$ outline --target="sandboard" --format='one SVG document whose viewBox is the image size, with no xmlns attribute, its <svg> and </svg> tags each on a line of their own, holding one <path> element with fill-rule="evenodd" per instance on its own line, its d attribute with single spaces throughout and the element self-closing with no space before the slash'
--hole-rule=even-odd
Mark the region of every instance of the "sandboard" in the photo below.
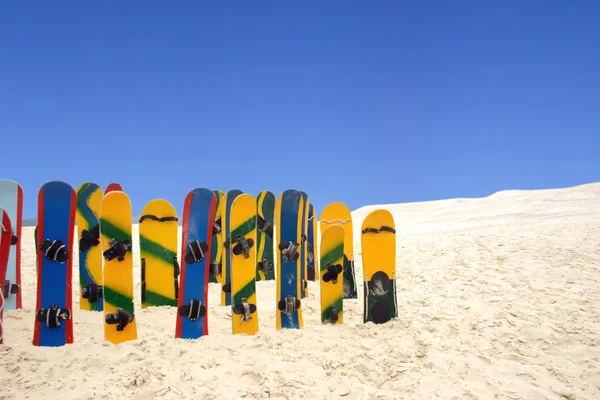
<svg viewBox="0 0 600 400">
<path fill-rule="evenodd" d="M 274 265 L 273 230 L 275 206 L 275 195 L 270 191 L 266 190 L 259 193 L 257 200 L 257 242 L 256 259 L 257 263 L 256 270 L 256 280 L 260 281 L 269 280 L 274 280 Z"/>
<path fill-rule="evenodd" d="M 318 268 L 318 263 L 316 247 L 317 240 L 316 239 L 316 213 L 313 204 L 309 204 L 308 219 L 307 224 L 307 279 L 310 281 L 316 281 L 319 275 Z"/>
<path fill-rule="evenodd" d="M 241 190 L 233 189 L 224 194 L 221 204 L 221 231 L 223 247 L 222 260 L 222 268 L 221 272 L 222 276 L 221 281 L 222 285 L 221 300 L 221 306 L 227 306 L 231 305 L 231 253 L 227 251 L 229 244 L 229 238 L 226 233 L 230 231 L 230 221 L 229 212 L 233 202 L 237 196 L 243 193 Z"/>
<path fill-rule="evenodd" d="M 300 261 L 301 296 L 303 298 L 308 296 L 307 262 L 308 254 L 307 248 L 308 244 L 307 231 L 308 233 L 308 220 L 309 200 L 308 196 L 304 191 L 300 191 L 302 198 L 300 209 L 300 230 L 301 234 Z"/>
<path fill-rule="evenodd" d="M 364 283 L 363 287 L 364 305 L 364 322 L 384 323 L 398 316 L 396 288 L 396 247 L 395 224 L 392 214 L 388 210 L 378 209 L 368 214 L 363 221 L 361 230 L 362 263 Z"/>
<path fill-rule="evenodd" d="M 175 208 L 167 201 L 163 199 L 154 199 L 147 203 L 141 213 L 139 221 L 139 233 L 141 284 L 141 309 L 154 306 L 170 306 L 174 307 L 177 305 L 179 264 L 177 257 L 178 235 L 178 217 Z"/>
<path fill-rule="evenodd" d="M 76 194 L 77 202 L 76 211 L 77 231 L 79 247 L 79 267 L 80 309 L 94 311 L 103 311 L 102 268 L 102 253 L 100 247 L 100 240 L 99 217 L 100 205 L 104 196 L 101 187 L 94 183 L 87 182 L 80 185 L 77 189 Z"/>
<path fill-rule="evenodd" d="M 221 262 L 223 251 L 221 229 L 221 210 L 220 205 L 224 195 L 222 191 L 218 190 L 214 190 L 216 197 L 216 213 L 214 219 L 213 233 L 211 249 L 211 263 L 209 269 L 209 282 L 216 283 L 221 283 L 222 276 L 221 272 L 222 268 L 222 262 Z"/>
<path fill-rule="evenodd" d="M 198 188 L 189 192 L 185 197 L 182 224 L 180 292 L 178 299 L 178 307 L 175 337 L 185 339 L 195 339 L 208 334 L 208 321 L 207 310 L 209 269 L 215 217 L 217 196 L 213 191 L 205 188 Z"/>
<path fill-rule="evenodd" d="M 343 324 L 343 270 L 344 248 L 344 240 L 345 234 L 343 228 L 338 225 L 331 225 L 323 234 L 320 245 L 320 252 L 321 256 L 320 261 L 321 269 L 320 274 L 321 278 L 320 283 L 321 317 L 322 324 L 332 323 Z"/>
<path fill-rule="evenodd" d="M 73 343 L 72 277 L 73 247 L 76 211 L 76 192 L 68 183 L 57 181 L 45 183 L 38 192 L 37 261 L 37 290 L 36 309 L 33 340 L 33 346 L 60 346 Z"/>
<path fill-rule="evenodd" d="M 22 309 L 21 272 L 21 240 L 22 222 L 23 192 L 22 187 L 17 182 L 10 180 L 0 180 L 0 206 L 6 211 L 11 222 L 12 229 L 10 247 L 7 266 L 6 277 L 0 283 L 3 287 L 4 299 L 4 310 Z"/>
<path fill-rule="evenodd" d="M 299 329 L 303 327 L 301 296 L 300 263 L 301 239 L 301 218 L 302 196 L 299 191 L 291 189 L 283 192 L 279 197 L 276 204 L 276 223 L 277 230 L 276 241 L 277 245 L 276 282 L 277 291 L 276 304 L 276 329 Z"/>
<path fill-rule="evenodd" d="M 343 226 L 345 234 L 344 257 L 344 299 L 355 299 L 358 297 L 356 284 L 353 251 L 353 235 L 352 216 L 350 211 L 346 205 L 340 202 L 334 202 L 327 205 L 322 212 L 320 222 L 320 231 L 322 235 L 329 226 L 337 224 Z"/>
<path fill-rule="evenodd" d="M 232 265 L 231 270 L 232 306 L 232 334 L 238 334 L 242 333 L 252 335 L 258 331 L 258 315 L 256 293 L 256 260 L 257 238 L 257 203 L 255 197 L 250 194 L 241 194 L 233 201 L 230 213 L 230 231 L 229 235 L 231 243 L 228 250 L 231 254 Z"/>
<path fill-rule="evenodd" d="M 7 211 L 0 206 L 0 220 L 1 224 L 0 231 L 0 282 L 6 281 L 6 275 L 8 266 L 8 262 L 11 244 L 12 232 L 12 225 Z M 4 343 L 4 338 L 3 314 L 6 298 L 5 300 L 4 292 L 5 288 L 0 284 L 0 344 Z"/>
<path fill-rule="evenodd" d="M 137 325 L 135 317 L 133 290 L 133 263 L 132 240 L 132 212 L 129 198 L 123 191 L 112 191 L 105 194 L 100 206 L 100 245 L 104 260 L 103 277 L 104 315 L 104 326 L 105 340 L 115 344 L 137 339 Z"/>
</svg>

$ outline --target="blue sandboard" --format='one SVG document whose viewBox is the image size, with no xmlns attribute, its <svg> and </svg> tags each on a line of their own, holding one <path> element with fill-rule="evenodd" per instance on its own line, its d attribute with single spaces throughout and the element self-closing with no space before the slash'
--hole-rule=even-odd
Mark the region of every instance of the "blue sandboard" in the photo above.
<svg viewBox="0 0 600 400">
<path fill-rule="evenodd" d="M 182 312 L 190 305 L 192 300 L 199 301 L 207 313 L 207 306 L 210 254 L 211 256 L 212 233 L 216 207 L 217 197 L 213 191 L 203 188 L 199 188 L 189 192 L 185 199 L 182 228 L 182 240 L 180 288 L 176 329 L 176 338 L 189 339 L 195 339 L 208 334 L 207 315 L 201 316 L 194 314 L 190 320 L 188 312 Z M 194 242 L 207 243 L 204 258 L 199 261 L 187 262 L 190 260 L 188 255 L 191 251 L 189 245 Z"/>
<path fill-rule="evenodd" d="M 71 286 L 73 253 L 72 255 L 72 247 L 74 232 L 76 205 L 76 194 L 74 189 L 67 183 L 55 181 L 47 183 L 41 187 L 38 197 L 38 241 L 37 255 L 38 277 L 36 314 L 47 311 L 54 305 L 60 309 L 69 311 L 69 315 L 63 312 L 62 316 L 70 316 L 65 320 L 61 320 L 58 327 L 48 327 L 45 318 L 43 322 L 36 318 L 33 344 L 37 346 L 59 346 L 73 342 L 72 317 L 72 295 Z M 51 242 L 59 240 L 65 245 L 65 249 L 68 253 L 68 259 L 64 262 L 48 259 L 48 254 L 40 248 L 46 239 Z"/>
<path fill-rule="evenodd" d="M 287 247 L 290 242 L 298 245 L 297 252 L 299 254 L 301 250 L 300 240 L 299 217 L 301 202 L 301 193 L 296 190 L 285 190 L 281 196 L 281 202 L 279 211 L 280 215 L 277 217 L 278 231 L 277 239 L 278 243 L 278 273 L 276 277 L 279 291 L 279 297 L 277 301 L 278 312 L 277 313 L 277 329 L 298 329 L 302 327 L 302 322 L 301 307 L 294 309 L 287 315 L 285 311 L 284 305 L 286 298 L 290 298 L 300 302 L 300 284 L 299 286 L 301 257 L 296 260 L 286 258 L 282 250 Z"/>
</svg>

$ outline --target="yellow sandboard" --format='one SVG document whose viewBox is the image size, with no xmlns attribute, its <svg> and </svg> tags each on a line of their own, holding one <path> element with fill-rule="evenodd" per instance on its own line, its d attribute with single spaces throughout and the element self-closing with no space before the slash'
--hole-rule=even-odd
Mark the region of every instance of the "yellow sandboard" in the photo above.
<svg viewBox="0 0 600 400">
<path fill-rule="evenodd" d="M 213 227 L 213 235 L 211 247 L 211 268 L 222 268 L 223 241 L 223 236 Z M 223 201 L 224 193 L 219 190 L 213 190 L 217 198 L 217 205 L 214 219 L 215 225 L 222 229 L 224 226 L 221 219 L 221 202 Z M 222 280 L 222 272 L 214 275 L 211 273 L 209 276 L 209 282 L 217 283 L 221 284 Z"/>
<path fill-rule="evenodd" d="M 132 215 L 131 206 L 128 196 L 120 191 L 112 191 L 105 195 L 101 204 L 100 213 L 100 244 L 104 259 L 103 284 L 104 297 L 105 339 L 114 344 L 137 339 L 136 321 L 134 317 L 133 284 L 133 260 L 131 247 Z M 110 241 L 114 241 L 113 246 Z"/>
<path fill-rule="evenodd" d="M 334 202 L 329 204 L 323 209 L 320 220 L 320 232 L 322 236 L 326 229 L 333 225 L 339 225 L 343 227 L 345 232 L 344 247 L 344 298 L 354 299 L 357 298 L 357 292 L 354 268 L 353 247 L 353 229 L 351 212 L 345 204 L 340 202 Z"/>
<path fill-rule="evenodd" d="M 87 237 L 91 233 L 96 240 L 97 229 L 100 207 L 103 197 L 103 189 L 96 184 L 87 182 L 80 185 L 77 189 L 77 197 L 76 220 L 77 226 L 79 247 L 80 295 L 80 309 L 84 310 L 103 311 L 103 299 L 99 295 L 90 297 L 90 285 L 97 284 L 100 288 L 102 285 L 102 256 L 99 244 L 94 246 L 95 241 L 90 241 Z M 82 251 L 84 244 L 88 248 L 84 251 Z M 83 231 L 90 232 L 83 235 Z"/>
<path fill-rule="evenodd" d="M 345 231 L 340 225 L 333 225 L 324 232 L 321 240 L 320 249 L 320 264 L 321 268 L 320 277 L 321 320 L 322 324 L 332 323 L 343 324 L 343 267 L 344 245 Z"/>
<path fill-rule="evenodd" d="M 398 316 L 396 290 L 396 246 L 395 223 L 392 215 L 388 210 L 379 209 L 371 212 L 363 221 L 361 228 L 362 265 L 363 269 L 364 322 L 384 323 Z"/>
<path fill-rule="evenodd" d="M 176 210 L 168 201 L 161 199 L 155 199 L 146 204 L 141 213 L 139 223 L 139 236 L 141 271 L 141 305 L 142 309 L 153 306 L 177 306 L 176 292 L 178 292 L 179 263 L 177 259 L 178 235 L 178 220 Z"/>
<path fill-rule="evenodd" d="M 227 191 L 223 196 L 219 206 L 221 218 L 221 236 L 223 252 L 221 258 L 221 305 L 224 306 L 231 305 L 231 279 L 228 275 L 228 271 L 231 267 L 231 253 L 226 250 L 225 245 L 228 239 L 227 235 L 228 235 L 230 221 L 228 213 L 233 201 L 243 192 L 237 189 Z"/>
<path fill-rule="evenodd" d="M 312 238 L 309 238 L 309 243 L 312 243 L 313 247 L 313 259 L 314 277 L 314 281 L 320 281 L 319 253 L 318 236 L 319 227 L 317 217 L 317 213 L 316 209 L 313 204 L 313 208 L 309 206 L 309 210 L 313 210 L 312 217 L 309 213 L 309 237 L 312 231 Z"/>
<path fill-rule="evenodd" d="M 231 254 L 232 265 L 231 270 L 232 308 L 232 328 L 233 334 L 243 333 L 248 334 L 255 334 L 258 330 L 258 317 L 256 295 L 256 265 L 257 231 L 256 227 L 257 213 L 257 205 L 255 197 L 250 194 L 240 194 L 233 202 L 230 213 L 231 243 L 228 250 Z"/>
</svg>

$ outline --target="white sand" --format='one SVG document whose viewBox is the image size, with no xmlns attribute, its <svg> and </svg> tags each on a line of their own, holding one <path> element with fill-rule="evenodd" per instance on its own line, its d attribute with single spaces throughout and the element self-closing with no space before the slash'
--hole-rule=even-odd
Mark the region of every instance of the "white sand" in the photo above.
<svg viewBox="0 0 600 400">
<path fill-rule="evenodd" d="M 345 326 L 320 326 L 318 284 L 310 282 L 310 297 L 304 303 L 304 330 L 275 331 L 275 282 L 258 282 L 260 334 L 253 337 L 232 336 L 228 307 L 219 307 L 219 288 L 212 283 L 209 296 L 209 336 L 196 341 L 174 340 L 175 309 L 139 310 L 139 263 L 135 269 L 137 317 L 140 340 L 115 346 L 103 341 L 102 313 L 79 311 L 75 300 L 74 330 L 76 343 L 60 348 L 37 348 L 31 345 L 35 302 L 35 272 L 32 228 L 23 229 L 24 310 L 5 312 L 5 345 L 0 347 L 0 399 L 160 399 L 300 398 L 313 399 L 600 399 L 600 281 L 600 183 L 559 190 L 501 192 L 484 199 L 464 199 L 385 206 L 392 211 L 396 220 L 399 318 L 385 325 L 362 324 L 362 285 L 359 290 L 359 300 L 345 301 Z M 376 207 L 368 207 L 353 212 L 355 236 L 366 212 Z M 359 236 L 355 237 L 357 277 L 362 284 Z M 78 265 L 74 263 L 74 299 L 78 299 Z"/>
</svg>

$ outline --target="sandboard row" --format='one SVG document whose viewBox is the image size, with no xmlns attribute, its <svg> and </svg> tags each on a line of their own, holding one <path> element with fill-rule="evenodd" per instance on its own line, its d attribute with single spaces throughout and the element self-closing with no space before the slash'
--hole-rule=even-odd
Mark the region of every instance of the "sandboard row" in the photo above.
<svg viewBox="0 0 600 400">
<path fill-rule="evenodd" d="M 142 270 L 142 306 L 169 305 L 177 307 L 176 337 L 193 339 L 208 334 L 206 308 L 209 276 L 214 275 L 222 288 L 221 305 L 232 306 L 232 333 L 252 334 L 259 330 L 255 282 L 270 273 L 269 268 L 258 268 L 261 259 L 258 255 L 265 247 L 258 237 L 262 234 L 274 241 L 276 255 L 272 269 L 277 282 L 277 329 L 302 328 L 301 300 L 308 295 L 306 280 L 321 279 L 321 323 L 343 323 L 343 298 L 356 298 L 353 264 L 351 213 L 342 203 L 330 203 L 321 214 L 320 263 L 316 256 L 316 214 L 305 193 L 294 190 L 284 191 L 277 200 L 273 220 L 265 218 L 261 206 L 261 194 L 257 198 L 236 190 L 223 194 L 203 188 L 190 191 L 185 199 L 182 232 L 181 260 L 177 259 L 177 217 L 172 206 L 163 200 L 155 200 L 147 204 L 140 218 L 140 251 Z M 120 190 L 104 195 L 92 184 L 80 185 L 77 195 L 69 185 L 62 182 L 51 182 L 40 188 L 36 240 L 38 248 L 38 301 L 34 339 L 36 345 L 62 345 L 73 341 L 70 279 L 72 260 L 68 249 L 72 248 L 74 231 L 74 202 L 79 209 L 79 190 L 96 193 L 97 223 L 93 224 L 78 212 L 79 245 L 89 260 L 95 250 L 101 257 L 102 280 L 81 281 L 81 303 L 97 304 L 86 309 L 104 311 L 106 340 L 116 343 L 137 338 L 133 301 L 131 225 L 131 207 L 127 195 Z M 365 321 L 384 322 L 397 315 L 395 288 L 395 235 L 393 219 L 387 210 L 376 210 L 363 221 L 362 243 L 365 284 Z M 152 289 L 158 282 L 171 289 L 171 297 Z M 52 277 L 44 276 L 44 264 L 53 263 Z M 49 301 L 44 301 L 45 292 L 67 301 Z M 307 270 L 310 263 L 321 266 L 311 275 Z M 150 265 L 162 272 L 149 278 Z M 221 266 L 212 256 L 221 252 Z M 44 210 L 52 208 L 53 212 L 44 218 Z M 48 290 L 54 286 L 62 286 L 65 290 Z M 56 237 L 62 228 L 62 238 Z"/>
</svg>

